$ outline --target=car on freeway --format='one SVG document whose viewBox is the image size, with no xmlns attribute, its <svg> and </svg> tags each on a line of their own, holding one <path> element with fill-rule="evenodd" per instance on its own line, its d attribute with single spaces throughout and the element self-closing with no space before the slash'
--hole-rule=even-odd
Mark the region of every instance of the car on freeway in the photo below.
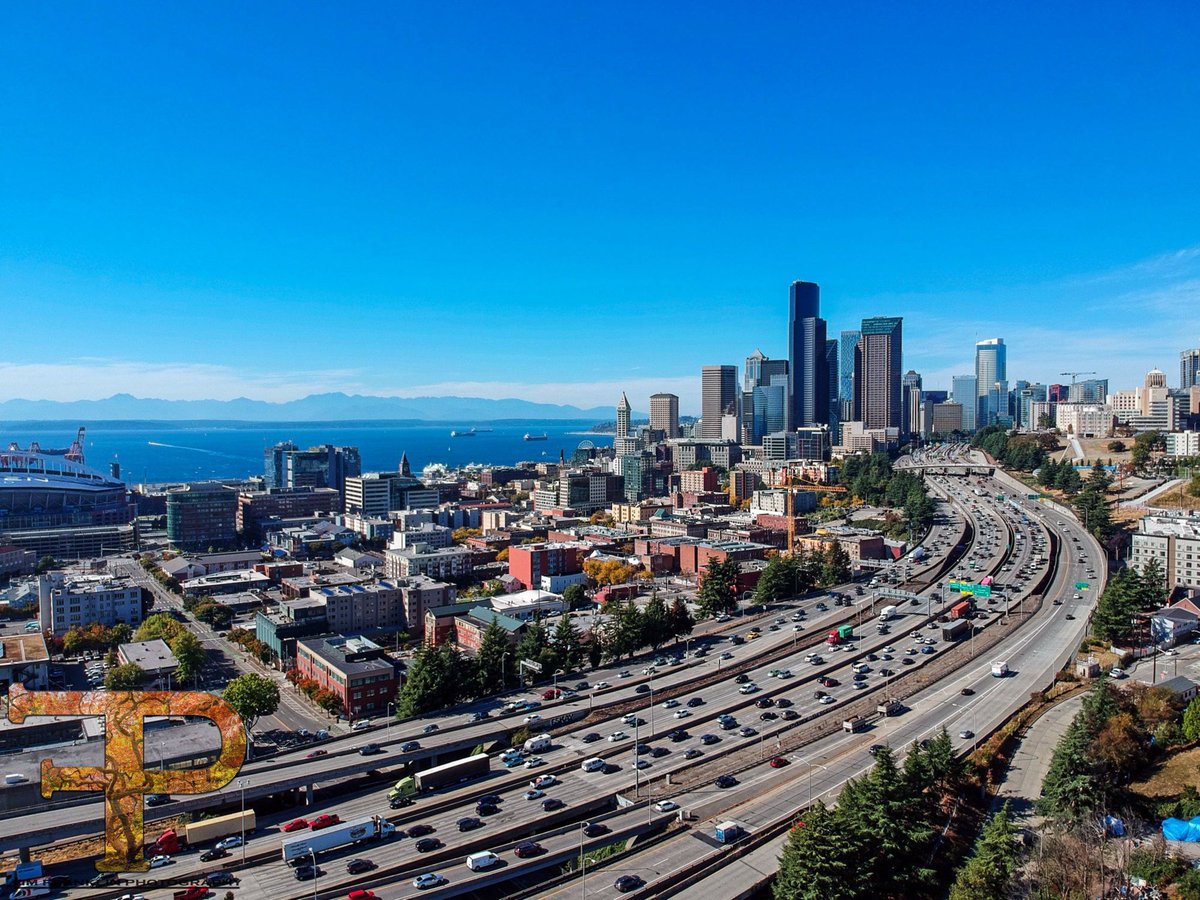
<svg viewBox="0 0 1200 900">
<path fill-rule="evenodd" d="M 557 783 L 557 779 L 555 775 L 551 774 L 547 774 L 539 776 L 530 782 L 530 787 L 542 789 L 552 786 Z"/>
<path fill-rule="evenodd" d="M 439 726 L 435 723 L 430 723 L 423 728 L 423 734 L 431 734 L 439 730 Z"/>
<path fill-rule="evenodd" d="M 964 740 L 968 740 L 974 738 L 974 732 L 970 730 L 964 729 L 959 732 L 959 738 Z"/>
<path fill-rule="evenodd" d="M 199 885 L 193 885 L 180 891 L 172 893 L 172 900 L 200 900 L 208 896 L 209 890 L 207 887 Z"/>
<path fill-rule="evenodd" d="M 697 758 L 703 755 L 702 751 L 697 748 L 690 748 L 684 752 L 684 758 L 689 760 Z"/>
<path fill-rule="evenodd" d="M 351 889 L 347 895 L 347 900 L 379 900 L 378 896 L 374 891 L 367 889 Z"/>
<path fill-rule="evenodd" d="M 310 864 L 305 864 L 297 867 L 293 871 L 293 876 L 296 880 L 301 881 L 312 880 L 324 874 L 323 870 L 314 867 Z"/>
<path fill-rule="evenodd" d="M 679 701 L 673 698 L 667 700 L 662 703 L 662 708 L 667 709 L 671 709 L 679 706 Z"/>
<path fill-rule="evenodd" d="M 318 830 L 342 823 L 339 814 L 321 814 L 309 821 L 310 830 Z"/>
<path fill-rule="evenodd" d="M 370 860 L 362 858 L 354 858 L 346 862 L 346 870 L 348 874 L 360 874 L 376 868 L 376 864 Z"/>
<path fill-rule="evenodd" d="M 217 848 L 213 848 L 200 854 L 200 860 L 203 862 L 213 861 L 214 860 L 223 858 L 230 855 L 227 850 Z M 303 826 L 307 828 L 307 823 Z"/>
<path fill-rule="evenodd" d="M 774 721 L 779 718 L 779 714 L 769 710 L 760 714 L 760 720 L 765 722 Z"/>
<path fill-rule="evenodd" d="M 775 701 L 769 697 L 764 697 L 755 702 L 756 707 L 765 709 L 775 705 Z"/>
<path fill-rule="evenodd" d="M 407 741 L 402 744 L 400 748 L 402 752 L 412 752 L 420 749 L 420 745 L 418 741 Z"/>
<path fill-rule="evenodd" d="M 648 684 L 643 683 L 636 686 L 635 692 L 639 694 L 649 693 L 651 689 Z"/>
<path fill-rule="evenodd" d="M 828 705 L 837 702 L 833 696 L 827 694 L 821 698 L 819 702 L 824 705 Z"/>
<path fill-rule="evenodd" d="M 975 692 L 972 688 L 966 687 L 959 692 L 963 696 L 973 696 Z"/>
<path fill-rule="evenodd" d="M 519 843 L 513 848 L 515 856 L 522 859 L 534 857 L 545 851 L 543 846 L 536 841 L 526 840 Z"/>
<path fill-rule="evenodd" d="M 545 764 L 545 762 L 543 758 L 539 756 L 532 756 L 524 761 L 524 767 L 530 769 L 539 767 Z"/>
<path fill-rule="evenodd" d="M 240 883 L 240 879 L 231 872 L 226 870 L 219 870 L 205 874 L 205 882 L 209 888 L 231 885 L 236 885 Z"/>
<path fill-rule="evenodd" d="M 396 796 L 390 796 L 388 800 L 390 809 L 397 809 L 404 808 L 412 804 L 412 800 L 409 796 L 397 794 Z"/>
<path fill-rule="evenodd" d="M 687 739 L 691 735 L 685 730 L 679 728 L 668 733 L 667 737 L 671 741 L 677 743 Z M 655 748 L 655 756 L 660 755 L 657 751 L 662 749 L 665 753 L 665 748 Z"/>
<path fill-rule="evenodd" d="M 482 816 L 492 815 L 499 812 L 499 808 L 496 804 L 480 802 L 476 806 L 476 814 Z"/>
<path fill-rule="evenodd" d="M 431 834 L 436 830 L 433 826 L 423 823 L 418 823 L 408 828 L 408 835 L 411 837 L 419 837 Z"/>
<path fill-rule="evenodd" d="M 430 852 L 438 849 L 442 846 L 442 842 L 438 838 L 426 837 L 416 841 L 414 845 L 415 850 L 420 853 Z"/>
<path fill-rule="evenodd" d="M 788 765 L 788 758 L 781 756 L 775 756 L 770 760 L 769 765 L 773 768 L 781 768 Z"/>
<path fill-rule="evenodd" d="M 719 788 L 726 789 L 737 785 L 738 781 L 734 776 L 726 774 L 717 777 L 714 782 L 714 785 Z"/>
<path fill-rule="evenodd" d="M 149 862 L 150 868 L 157 868 L 170 864 L 174 861 L 170 855 L 160 854 L 152 857 Z"/>
<path fill-rule="evenodd" d="M 621 893 L 627 893 L 638 889 L 644 885 L 645 881 L 640 876 L 632 874 L 625 874 L 620 876 L 614 881 L 613 885 L 616 890 Z"/>
<path fill-rule="evenodd" d="M 738 734 L 743 737 L 750 737 L 756 735 L 757 733 L 756 729 L 750 726 L 744 726 L 738 730 Z"/>
<path fill-rule="evenodd" d="M 584 835 L 588 837 L 597 837 L 609 832 L 609 827 L 597 822 L 585 822 L 582 829 Z"/>
<path fill-rule="evenodd" d="M 438 873 L 424 873 L 413 879 L 412 886 L 418 889 L 423 890 L 439 886 L 446 882 L 445 877 Z"/>
<path fill-rule="evenodd" d="M 371 719 L 358 719 L 351 725 L 352 731 L 359 731 L 369 729 L 371 726 Z"/>
<path fill-rule="evenodd" d="M 611 687 L 610 683 L 602 680 L 597 682 L 594 686 L 594 689 L 606 689 Z"/>
<path fill-rule="evenodd" d="M 596 741 L 601 740 L 601 734 L 594 732 L 589 732 L 582 737 L 582 741 L 585 743 L 591 743 Z"/>
<path fill-rule="evenodd" d="M 473 817 L 462 817 L 457 820 L 456 825 L 460 832 L 464 832 L 476 829 L 482 827 L 483 823 L 479 818 Z"/>
<path fill-rule="evenodd" d="M 711 745 L 719 742 L 720 738 L 718 735 L 707 733 L 701 736 L 701 742 L 706 745 Z"/>
<path fill-rule="evenodd" d="M 324 749 L 316 749 L 306 755 L 306 758 L 311 759 L 318 758 L 327 755 L 328 751 Z"/>
<path fill-rule="evenodd" d="M 224 838 L 216 843 L 216 847 L 220 849 L 225 849 L 230 850 L 242 846 L 243 840 L 240 835 L 234 835 Z"/>
<path fill-rule="evenodd" d="M 610 742 L 618 742 L 627 738 L 628 736 L 625 732 L 618 730 L 609 735 L 608 740 Z"/>
<path fill-rule="evenodd" d="M 538 714 L 535 713 L 525 716 L 523 722 L 526 724 L 533 724 L 541 721 L 542 717 Z"/>
<path fill-rule="evenodd" d="M 696 708 L 703 705 L 705 701 L 699 697 L 694 697 L 687 700 L 686 706 L 690 708 Z"/>
</svg>

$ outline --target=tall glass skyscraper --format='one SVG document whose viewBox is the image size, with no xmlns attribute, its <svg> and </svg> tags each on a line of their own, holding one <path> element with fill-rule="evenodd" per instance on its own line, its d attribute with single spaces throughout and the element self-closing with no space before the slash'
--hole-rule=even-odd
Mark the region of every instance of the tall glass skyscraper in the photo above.
<svg viewBox="0 0 1200 900">
<path fill-rule="evenodd" d="M 971 432 L 975 430 L 978 417 L 977 413 L 978 405 L 977 383 L 975 377 L 970 375 L 953 376 L 952 383 L 952 394 L 953 400 L 962 406 L 962 431 Z"/>
<path fill-rule="evenodd" d="M 828 423 L 828 370 L 826 360 L 826 322 L 819 316 L 819 285 L 797 280 L 790 286 L 789 305 L 789 419 L 787 426 L 789 430 Z"/>
<path fill-rule="evenodd" d="M 856 354 L 855 379 L 855 410 L 857 419 L 862 422 L 865 429 L 900 429 L 902 424 L 901 382 L 902 378 L 902 317 L 875 317 L 862 320 L 861 332 L 862 336 Z"/>
<path fill-rule="evenodd" d="M 722 437 L 722 418 L 727 415 L 736 415 L 738 408 L 737 371 L 735 366 L 716 365 L 702 367 L 702 418 L 699 436 L 702 440 L 720 441 Z"/>
<path fill-rule="evenodd" d="M 827 339 L 825 344 L 826 354 L 828 397 L 828 420 L 831 434 L 838 435 L 841 416 L 839 398 L 840 375 L 839 368 L 839 342 L 835 339 Z"/>
<path fill-rule="evenodd" d="M 853 420 L 855 353 L 862 334 L 856 330 L 845 330 L 840 332 L 838 394 L 842 420 Z"/>
<path fill-rule="evenodd" d="M 1180 390 L 1186 390 L 1200 383 L 1200 349 L 1183 350 L 1180 355 Z"/>
<path fill-rule="evenodd" d="M 976 342 L 975 372 L 977 404 L 976 415 L 976 428 L 982 428 L 993 423 L 999 415 L 1007 415 L 1007 388 L 1006 349 L 1002 337 Z M 997 385 L 1003 381 L 1004 404 L 1002 409 L 999 398 L 1000 390 Z"/>
</svg>

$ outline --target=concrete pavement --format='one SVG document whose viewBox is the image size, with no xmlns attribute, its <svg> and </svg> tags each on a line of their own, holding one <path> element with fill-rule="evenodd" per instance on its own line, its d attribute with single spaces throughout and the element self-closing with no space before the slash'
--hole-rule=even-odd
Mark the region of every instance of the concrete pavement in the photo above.
<svg viewBox="0 0 1200 900">
<path fill-rule="evenodd" d="M 993 809 L 998 809 L 1005 802 L 1009 803 L 1011 812 L 1019 825 L 1033 829 L 1041 823 L 1034 810 L 1034 806 L 1041 793 L 1041 788 L 1049 768 L 1051 757 L 1055 748 L 1081 706 L 1086 694 L 1078 694 L 1046 710 L 1029 728 L 1017 746 L 1009 766 L 993 800 Z"/>
</svg>

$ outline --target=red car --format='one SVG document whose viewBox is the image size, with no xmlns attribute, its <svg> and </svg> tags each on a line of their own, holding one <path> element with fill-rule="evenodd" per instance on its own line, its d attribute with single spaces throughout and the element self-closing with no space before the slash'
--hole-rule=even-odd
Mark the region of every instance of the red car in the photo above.
<svg viewBox="0 0 1200 900">
<path fill-rule="evenodd" d="M 324 749 L 318 749 L 313 751 L 306 755 L 306 758 L 312 759 L 322 757 L 327 755 L 328 751 Z"/>
<path fill-rule="evenodd" d="M 286 833 L 302 830 L 309 827 L 309 821 L 300 817 L 282 825 L 281 830 Z"/>
<path fill-rule="evenodd" d="M 209 895 L 209 890 L 206 886 L 194 885 L 183 890 L 177 891 L 172 894 L 173 900 L 201 900 Z"/>
<path fill-rule="evenodd" d="M 377 896 L 372 890 L 366 889 L 352 889 L 347 896 L 348 900 L 377 900 Z"/>
<path fill-rule="evenodd" d="M 553 700 L 557 699 L 561 692 L 556 689 L 552 688 L 545 690 L 541 696 L 541 700 Z"/>
<path fill-rule="evenodd" d="M 519 843 L 514 847 L 514 854 L 519 858 L 530 858 L 536 856 L 545 850 L 539 843 L 527 840 Z"/>
<path fill-rule="evenodd" d="M 309 824 L 310 830 L 317 830 L 332 826 L 341 823 L 340 815 L 335 814 L 321 814 L 313 819 Z"/>
<path fill-rule="evenodd" d="M 771 758 L 769 765 L 773 768 L 780 768 L 788 765 L 788 761 L 785 757 L 779 756 Z"/>
</svg>

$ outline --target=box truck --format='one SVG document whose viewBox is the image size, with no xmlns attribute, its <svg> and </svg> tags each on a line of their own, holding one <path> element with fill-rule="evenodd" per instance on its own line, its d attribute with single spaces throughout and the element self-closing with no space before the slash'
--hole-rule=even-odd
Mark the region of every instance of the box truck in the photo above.
<svg viewBox="0 0 1200 900">
<path fill-rule="evenodd" d="M 714 835 L 716 840 L 721 843 L 729 843 L 734 841 L 744 834 L 744 830 L 738 823 L 731 821 L 727 821 L 716 824 Z"/>
<path fill-rule="evenodd" d="M 1008 675 L 1009 671 L 1006 661 L 993 661 L 991 665 L 991 675 L 994 677 L 1004 677 Z"/>
<path fill-rule="evenodd" d="M 371 816 L 291 838 L 285 838 L 282 842 L 282 856 L 284 861 L 289 863 L 322 852 L 365 841 L 386 838 L 395 833 L 395 826 L 380 816 Z"/>
</svg>

